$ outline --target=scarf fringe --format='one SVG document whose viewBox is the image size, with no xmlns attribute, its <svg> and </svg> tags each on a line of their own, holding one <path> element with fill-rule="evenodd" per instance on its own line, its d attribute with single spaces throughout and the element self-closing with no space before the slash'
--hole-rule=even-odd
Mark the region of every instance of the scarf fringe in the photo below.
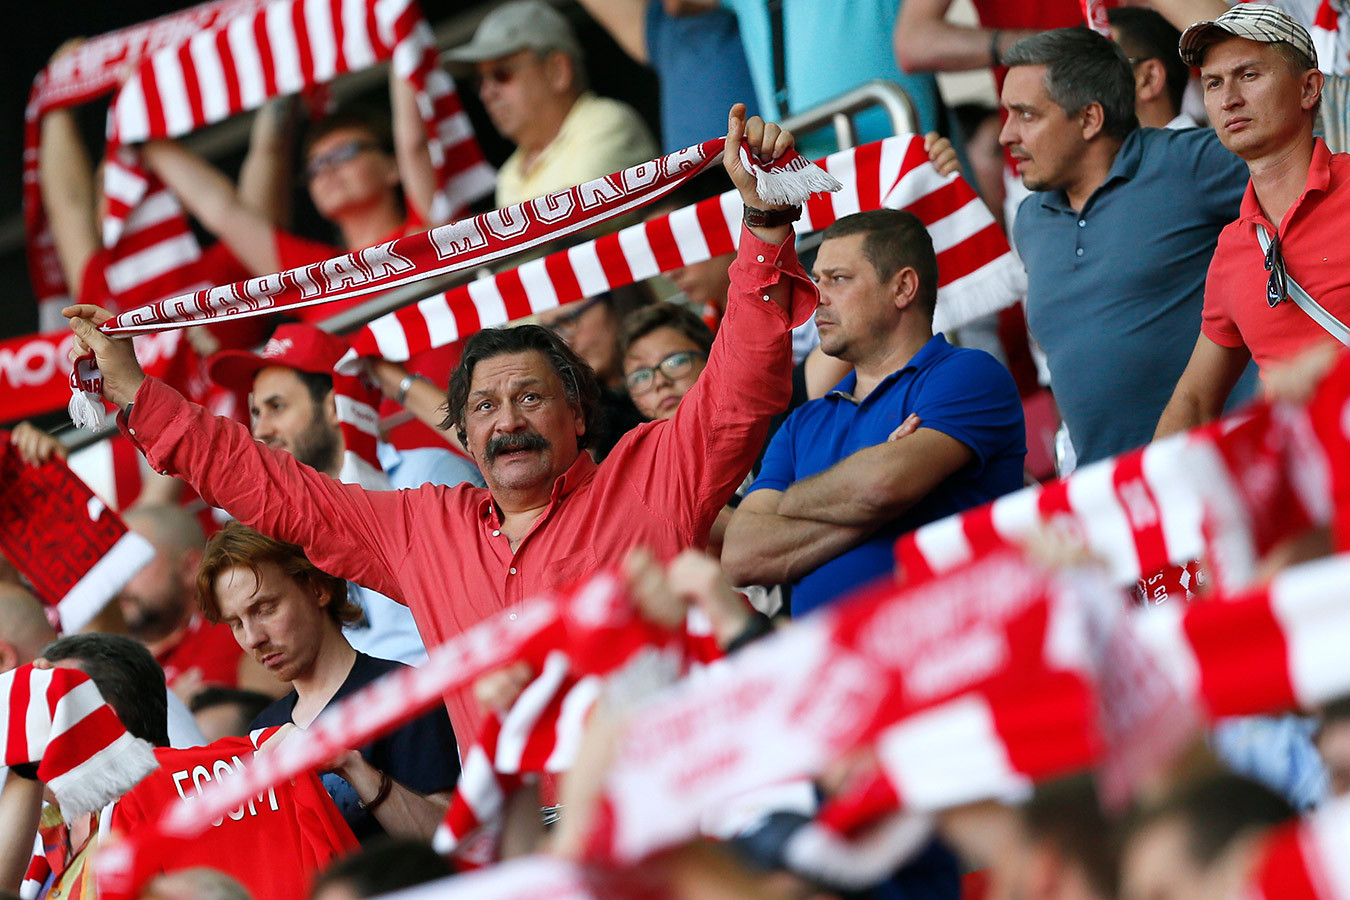
<svg viewBox="0 0 1350 900">
<path fill-rule="evenodd" d="M 47 783 L 54 793 L 64 819 L 68 822 L 81 815 L 95 811 L 118 799 L 159 766 L 149 742 L 124 732 L 112 742 L 66 773 L 51 778 Z"/>
<path fill-rule="evenodd" d="M 827 193 L 842 190 L 843 184 L 828 172 L 801 156 L 795 156 L 786 163 L 780 165 L 780 161 L 762 167 L 757 163 L 749 160 L 749 167 L 754 171 L 756 178 L 756 194 L 767 204 L 790 206 L 801 206 L 814 193 Z M 743 147 L 741 151 L 743 162 L 749 159 Z"/>
<path fill-rule="evenodd" d="M 1012 254 L 1005 253 L 975 271 L 940 288 L 933 321 L 933 332 L 942 332 L 963 327 L 984 316 L 999 312 L 1016 304 L 1027 294 L 1027 282 L 1025 269 L 1020 260 Z"/>
</svg>

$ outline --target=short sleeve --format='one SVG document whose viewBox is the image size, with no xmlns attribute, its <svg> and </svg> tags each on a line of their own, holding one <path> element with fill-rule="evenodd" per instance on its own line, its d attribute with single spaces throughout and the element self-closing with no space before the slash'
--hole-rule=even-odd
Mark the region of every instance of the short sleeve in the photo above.
<svg viewBox="0 0 1350 900">
<path fill-rule="evenodd" d="M 456 740 L 445 707 L 439 703 L 433 710 L 408 723 L 377 744 L 370 758 L 372 764 L 409 789 L 424 794 L 452 790 L 458 780 L 460 769 Z"/>
<path fill-rule="evenodd" d="M 746 497 L 755 491 L 764 489 L 784 491 L 798 480 L 795 458 L 795 432 L 799 421 L 798 412 L 793 412 L 784 422 L 771 439 L 763 456 L 758 476 L 746 492 Z"/>
<path fill-rule="evenodd" d="M 1239 275 L 1229 271 L 1234 265 L 1234 254 L 1225 246 L 1238 239 L 1238 230 L 1241 223 L 1235 223 L 1222 233 L 1207 273 L 1202 314 L 1201 333 L 1216 344 L 1228 348 L 1245 347 L 1245 342 L 1232 314 L 1230 303 L 1234 286 L 1244 283 Z"/>
<path fill-rule="evenodd" d="M 930 371 L 911 409 L 920 417 L 920 427 L 939 431 L 965 444 L 976 457 L 975 472 L 979 471 L 994 458 L 1010 453 L 1025 454 L 1025 425 L 1022 407 L 1015 383 L 1006 368 L 990 355 L 979 350 L 964 350 L 953 354 Z"/>
</svg>

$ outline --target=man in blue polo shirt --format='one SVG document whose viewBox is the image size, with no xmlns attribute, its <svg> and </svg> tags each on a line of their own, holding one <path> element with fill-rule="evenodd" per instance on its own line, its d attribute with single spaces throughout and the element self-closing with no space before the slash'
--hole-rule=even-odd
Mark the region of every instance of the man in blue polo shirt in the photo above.
<svg viewBox="0 0 1350 900">
<path fill-rule="evenodd" d="M 1012 234 L 1028 273 L 1027 318 L 1031 332 L 1046 354 L 1052 388 L 1080 464 L 1091 463 L 1147 443 L 1197 340 L 1206 272 L 1221 230 L 1238 215 L 1247 175 L 1242 161 L 1227 151 L 1210 129 L 1169 130 L 1139 127 L 1135 111 L 1135 80 L 1123 51 L 1108 39 L 1082 27 L 1051 30 L 1019 41 L 1003 56 L 1010 69 L 1003 85 L 1002 104 L 1009 114 L 999 139 L 1011 152 L 1026 187 L 1034 191 L 1019 207 Z M 1256 383 L 1252 374 L 1239 400 L 1246 400 Z"/>
<path fill-rule="evenodd" d="M 1022 409 L 1012 376 L 984 351 L 955 348 L 931 330 L 939 273 L 931 239 L 918 218 L 904 211 L 878 210 L 847 216 L 826 229 L 813 271 L 822 294 L 816 317 L 823 352 L 853 364 L 855 371 L 825 397 L 807 403 L 790 415 L 768 446 L 759 476 L 729 522 L 721 563 L 739 584 L 792 584 L 791 604 L 794 615 L 804 614 L 892 570 L 894 540 L 920 525 L 982 504 L 1022 486 L 1026 436 Z"/>
</svg>

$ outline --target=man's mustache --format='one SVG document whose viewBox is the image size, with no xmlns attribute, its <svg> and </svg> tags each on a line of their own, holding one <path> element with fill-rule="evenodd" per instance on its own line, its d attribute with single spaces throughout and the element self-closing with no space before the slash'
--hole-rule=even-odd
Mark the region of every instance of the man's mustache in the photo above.
<svg viewBox="0 0 1350 900">
<path fill-rule="evenodd" d="M 492 463 L 500 454 L 509 452 L 520 451 L 546 450 L 551 445 L 537 432 L 527 431 L 509 434 L 499 435 L 490 439 L 485 448 L 485 455 L 487 463 Z"/>
</svg>

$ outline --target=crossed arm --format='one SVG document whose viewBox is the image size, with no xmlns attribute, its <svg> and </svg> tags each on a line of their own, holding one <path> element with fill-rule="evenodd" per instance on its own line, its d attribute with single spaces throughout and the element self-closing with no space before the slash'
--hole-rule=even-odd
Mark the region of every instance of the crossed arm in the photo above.
<svg viewBox="0 0 1350 900">
<path fill-rule="evenodd" d="M 965 444 L 936 429 L 921 428 L 852 454 L 824 472 L 791 485 L 786 491 L 758 490 L 746 497 L 730 520 L 721 561 L 736 584 L 774 584 L 794 582 L 836 556 L 862 543 L 876 531 L 916 504 L 945 479 L 973 460 L 975 455 Z"/>
</svg>

